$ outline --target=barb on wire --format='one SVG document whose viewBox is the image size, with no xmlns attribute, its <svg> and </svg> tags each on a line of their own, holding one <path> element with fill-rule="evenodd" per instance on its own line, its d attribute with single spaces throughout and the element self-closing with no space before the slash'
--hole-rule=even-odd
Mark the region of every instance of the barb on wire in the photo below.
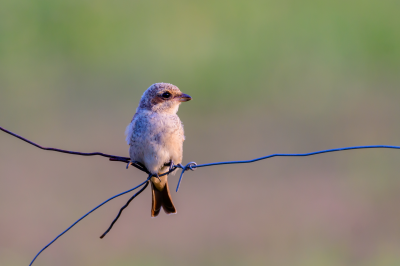
<svg viewBox="0 0 400 266">
<path fill-rule="evenodd" d="M 84 153 L 43 147 L 16 134 L 1 127 L 0 130 L 1 130 L 30 144 L 41 149 L 55 151 L 70 154 L 86 156 L 90 156 L 97 155 L 109 158 L 110 161 L 120 161 L 133 166 L 149 175 L 146 181 L 131 189 L 116 195 L 110 198 L 99 205 L 80 218 L 74 223 L 59 235 L 41 250 L 39 252 L 34 258 L 30 264 L 31 266 L 38 256 L 49 246 L 79 222 L 91 213 L 109 201 L 143 186 L 138 192 L 131 197 L 128 201 L 120 210 L 117 216 L 113 221 L 107 231 L 99 238 L 103 238 L 111 229 L 120 216 L 123 210 L 128 206 L 131 201 L 143 191 L 145 190 L 149 183 L 150 178 L 157 175 L 151 174 L 144 165 L 138 162 L 132 162 L 130 158 L 111 155 L 98 152 L 90 153 Z M 372 145 L 370 146 L 359 146 L 339 148 L 318 151 L 309 153 L 289 154 L 278 153 L 265 156 L 249 160 L 217 162 L 205 164 L 198 164 L 194 162 L 190 162 L 185 167 L 181 164 L 175 165 L 171 165 L 170 170 L 158 176 L 166 175 L 174 171 L 178 168 L 182 169 L 176 190 L 178 192 L 182 179 L 183 175 L 188 169 L 193 171 L 198 168 L 219 165 L 240 164 L 251 163 L 275 157 L 302 157 L 339 151 L 362 149 L 382 148 L 391 149 L 400 149 L 400 146 L 378 145 Z M 170 165 L 166 162 L 165 166 Z"/>
</svg>

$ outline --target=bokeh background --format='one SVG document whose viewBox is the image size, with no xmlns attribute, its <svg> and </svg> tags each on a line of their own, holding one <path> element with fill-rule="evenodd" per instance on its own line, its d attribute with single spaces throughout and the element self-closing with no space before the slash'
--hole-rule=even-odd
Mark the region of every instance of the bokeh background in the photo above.
<svg viewBox="0 0 400 266">
<path fill-rule="evenodd" d="M 317 1 L 274 0 L 218 1 L 0 0 L 0 125 L 41 145 L 85 152 L 99 151 L 122 156 L 129 155 L 124 133 L 144 90 L 156 82 L 171 82 L 193 97 L 193 101 L 182 104 L 179 114 L 185 126 L 184 163 L 249 159 L 274 153 L 299 153 L 346 146 L 383 144 L 400 146 L 400 2 L 391 0 Z M 168 216 L 163 213 L 156 219 L 150 219 L 151 194 L 149 189 L 131 203 L 113 229 L 102 241 L 98 238 L 107 228 L 129 196 L 119 197 L 90 215 L 39 256 L 34 265 L 94 265 L 98 266 L 161 265 L 400 265 L 400 152 L 395 150 L 359 150 L 299 158 L 275 158 L 247 165 L 203 168 L 186 174 L 179 193 L 171 192 L 179 214 Z M 139 184 L 145 177 L 141 172 L 101 157 L 83 157 L 42 151 L 0 131 L 0 265 L 27 265 L 38 251 L 77 219 L 105 199 Z M 178 175 L 170 177 L 171 188 L 176 186 Z"/>
</svg>

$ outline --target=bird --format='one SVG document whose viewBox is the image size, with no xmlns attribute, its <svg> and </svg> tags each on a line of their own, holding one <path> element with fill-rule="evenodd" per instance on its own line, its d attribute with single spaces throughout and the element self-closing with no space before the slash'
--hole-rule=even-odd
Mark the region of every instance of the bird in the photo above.
<svg viewBox="0 0 400 266">
<path fill-rule="evenodd" d="M 143 93 L 136 111 L 130 123 L 127 127 L 125 132 L 127 144 L 130 145 L 129 152 L 130 158 L 132 162 L 138 162 L 144 165 L 153 176 L 150 179 L 152 191 L 152 200 L 151 217 L 157 217 L 162 207 L 166 214 L 173 214 L 177 213 L 170 194 L 168 183 L 168 175 L 158 176 L 169 171 L 173 165 L 181 164 L 183 151 L 183 143 L 185 139 L 183 125 L 177 114 L 178 109 L 181 103 L 193 99 L 189 95 L 182 93 L 178 87 L 172 84 L 166 83 L 154 83 Z"/>
</svg>

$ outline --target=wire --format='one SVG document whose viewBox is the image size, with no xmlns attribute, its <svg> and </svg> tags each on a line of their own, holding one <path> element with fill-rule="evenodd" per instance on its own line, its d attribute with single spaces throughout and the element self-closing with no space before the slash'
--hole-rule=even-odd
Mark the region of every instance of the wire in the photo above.
<svg viewBox="0 0 400 266">
<path fill-rule="evenodd" d="M 86 153 L 71 151 L 59 149 L 48 147 L 44 147 L 33 142 L 8 130 L 3 128 L 4 127 L 0 127 L 0 131 L 1 130 L 15 137 L 36 147 L 40 149 L 45 150 L 54 151 L 69 154 L 85 156 L 101 156 L 109 158 L 110 161 L 119 161 L 127 163 L 129 162 L 135 167 L 142 171 L 148 173 L 148 172 L 144 165 L 138 162 L 132 162 L 129 157 L 124 157 L 112 155 L 107 154 L 99 152 Z"/>
<path fill-rule="evenodd" d="M 178 192 L 184 172 L 189 169 L 193 171 L 197 168 L 212 166 L 223 165 L 236 164 L 240 164 L 251 163 L 267 159 L 274 157 L 302 157 L 320 154 L 333 152 L 340 151 L 352 150 L 361 149 L 384 148 L 391 149 L 400 149 L 400 146 L 378 145 L 373 145 L 369 146 L 359 146 L 339 148 L 325 150 L 308 153 L 292 154 L 280 154 L 282 153 L 273 154 L 253 159 L 249 160 L 237 161 L 231 161 L 219 162 L 204 164 L 199 165 L 194 162 L 190 162 L 185 166 L 180 165 L 174 166 L 178 168 L 183 168 L 177 185 L 176 192 Z"/>
<path fill-rule="evenodd" d="M 146 183 L 141 190 L 140 190 L 131 197 L 128 201 L 120 210 L 117 216 L 113 221 L 109 227 L 100 237 L 102 239 L 112 228 L 115 223 L 119 218 L 123 211 L 130 203 L 133 199 L 146 189 L 149 183 L 149 178 L 148 178 Z"/>
<path fill-rule="evenodd" d="M 277 153 L 249 160 L 216 162 L 204 164 L 198 164 L 194 162 L 190 162 L 185 167 L 181 164 L 175 165 L 171 165 L 169 171 L 158 176 L 150 173 L 143 164 L 129 160 L 131 158 L 111 155 L 98 152 L 90 153 L 84 153 L 51 148 L 43 147 L 12 132 L 0 127 L 1 130 L 30 144 L 41 149 L 55 151 L 70 154 L 87 156 L 100 155 L 98 156 L 108 157 L 110 161 L 119 161 L 124 162 L 134 166 L 138 169 L 149 174 L 148 179 L 137 186 L 131 189 L 114 196 L 105 201 L 80 218 L 74 223 L 59 235 L 41 250 L 39 252 L 34 258 L 30 264 L 31 266 L 38 256 L 48 247 L 79 222 L 91 213 L 109 201 L 115 198 L 130 192 L 144 185 L 144 187 L 130 198 L 126 204 L 121 208 L 117 216 L 104 234 L 99 238 L 103 238 L 111 229 L 120 216 L 122 212 L 136 196 L 140 194 L 147 186 L 151 177 L 155 176 L 159 177 L 160 176 L 167 175 L 179 168 L 182 169 L 176 190 L 178 192 L 184 172 L 191 169 L 193 171 L 198 168 L 221 165 L 240 164 L 251 163 L 275 157 L 302 157 L 339 151 L 343 151 L 361 149 L 386 148 L 387 149 L 400 149 L 400 146 L 380 145 L 358 146 L 339 148 L 317 151 L 308 153 L 292 154 Z M 165 164 L 166 166 L 171 164 Z"/>
<path fill-rule="evenodd" d="M 47 248 L 52 244 L 60 237 L 68 231 L 79 222 L 91 213 L 106 203 L 112 200 L 113 199 L 123 195 L 132 191 L 147 183 L 148 183 L 148 178 L 147 180 L 143 182 L 137 186 L 131 189 L 116 195 L 108 199 L 99 205 L 94 208 L 90 211 L 80 218 L 69 227 L 60 234 L 48 244 L 38 252 L 36 256 L 34 258 L 29 265 L 30 266 L 31 266 L 38 256 Z"/>
</svg>

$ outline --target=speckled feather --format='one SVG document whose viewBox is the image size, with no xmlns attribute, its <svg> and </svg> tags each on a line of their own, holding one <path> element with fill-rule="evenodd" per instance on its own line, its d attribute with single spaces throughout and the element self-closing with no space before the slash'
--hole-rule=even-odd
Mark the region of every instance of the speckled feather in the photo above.
<svg viewBox="0 0 400 266">
<path fill-rule="evenodd" d="M 131 160 L 143 163 L 152 174 L 160 174 L 169 170 L 164 165 L 172 160 L 174 164 L 182 163 L 183 142 L 185 138 L 182 122 L 176 114 L 180 104 L 182 95 L 186 96 L 176 86 L 166 83 L 156 83 L 149 87 L 144 93 L 134 116 L 131 122 L 126 129 L 127 142 L 130 146 L 129 152 Z M 166 175 L 159 178 L 153 177 L 151 180 L 154 186 L 161 192 L 167 184 L 167 177 Z M 164 99 L 161 95 L 167 91 L 171 94 L 170 98 Z"/>
<path fill-rule="evenodd" d="M 130 154 L 131 160 L 138 161 L 144 164 L 151 173 L 156 174 L 161 170 L 165 163 L 169 163 L 171 160 L 176 164 L 182 162 L 182 149 L 184 138 L 184 133 L 182 124 L 179 118 L 176 114 L 170 114 L 158 113 L 142 110 L 136 113 L 128 129 L 129 135 Z"/>
</svg>

